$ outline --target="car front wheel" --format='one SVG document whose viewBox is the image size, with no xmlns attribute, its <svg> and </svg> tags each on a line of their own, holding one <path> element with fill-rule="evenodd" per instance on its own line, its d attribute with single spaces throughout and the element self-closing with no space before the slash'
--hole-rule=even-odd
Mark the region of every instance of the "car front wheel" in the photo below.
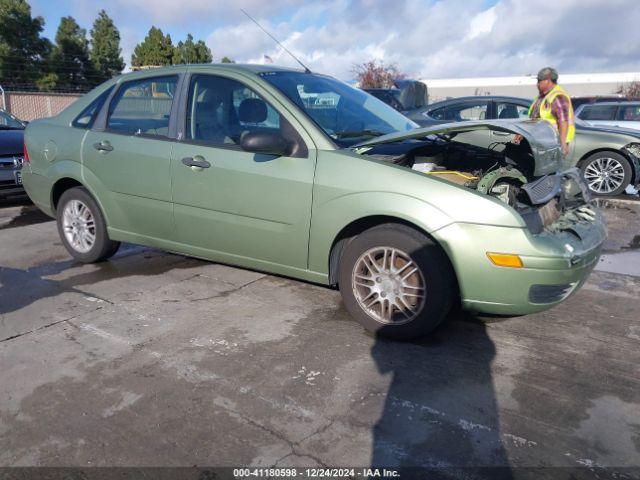
<svg viewBox="0 0 640 480">
<path fill-rule="evenodd" d="M 119 247 L 120 243 L 109 239 L 105 220 L 99 206 L 86 189 L 79 187 L 74 187 L 64 192 L 59 200 L 57 208 L 57 220 L 58 230 L 63 244 L 74 259 L 84 263 L 92 263 L 104 260 L 115 254 Z"/>
<path fill-rule="evenodd" d="M 345 247 L 340 259 L 339 286 L 347 310 L 368 330 L 378 335 L 400 340 L 407 340 L 423 336 L 435 329 L 445 318 L 451 307 L 455 292 L 455 284 L 451 264 L 441 248 L 425 235 L 407 226 L 398 224 L 385 224 L 367 230 L 350 241 Z"/>
<path fill-rule="evenodd" d="M 602 196 L 617 195 L 621 194 L 631 182 L 632 176 L 631 166 L 626 158 L 616 152 L 604 151 L 595 153 L 584 160 L 580 165 L 588 186 L 592 193 Z"/>
</svg>

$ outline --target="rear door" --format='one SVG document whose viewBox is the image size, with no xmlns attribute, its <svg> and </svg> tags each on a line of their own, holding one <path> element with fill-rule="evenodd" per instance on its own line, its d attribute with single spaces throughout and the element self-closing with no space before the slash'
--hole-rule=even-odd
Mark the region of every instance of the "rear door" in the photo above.
<svg viewBox="0 0 640 480">
<path fill-rule="evenodd" d="M 99 191 L 99 196 L 107 215 L 111 229 L 146 237 L 147 244 L 149 237 L 167 239 L 173 237 L 170 166 L 172 143 L 170 139 L 171 115 L 179 79 L 179 75 L 169 75 L 131 80 L 120 85 L 111 99 L 106 114 L 86 136 L 83 146 L 83 166 L 87 179 Z"/>
<path fill-rule="evenodd" d="M 297 125 L 294 117 L 280 106 L 276 108 L 277 99 L 268 99 L 259 85 L 224 76 L 194 73 L 189 81 L 185 118 L 178 135 L 183 139 L 174 145 L 172 158 L 172 177 L 177 240 L 208 255 L 223 253 L 236 263 L 245 263 L 255 260 L 305 269 L 307 265 L 308 241 L 311 213 L 312 192 L 316 155 L 310 137 Z M 240 146 L 241 136 L 252 131 L 277 132 L 299 147 L 289 156 L 277 156 L 245 152 Z"/>
</svg>

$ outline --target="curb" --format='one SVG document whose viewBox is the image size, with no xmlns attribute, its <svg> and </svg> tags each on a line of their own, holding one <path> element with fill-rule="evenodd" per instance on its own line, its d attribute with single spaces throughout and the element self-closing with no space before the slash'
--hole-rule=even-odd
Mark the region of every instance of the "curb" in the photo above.
<svg viewBox="0 0 640 480">
<path fill-rule="evenodd" d="M 599 207 L 603 204 L 612 203 L 616 203 L 626 205 L 631 205 L 640 206 L 640 198 L 636 199 L 613 198 L 597 198 L 596 200 Z"/>
</svg>

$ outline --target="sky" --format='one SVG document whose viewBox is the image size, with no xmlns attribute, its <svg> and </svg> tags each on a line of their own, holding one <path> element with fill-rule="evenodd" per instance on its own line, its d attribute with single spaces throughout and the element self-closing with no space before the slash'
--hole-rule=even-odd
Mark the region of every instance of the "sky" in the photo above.
<svg viewBox="0 0 640 480">
<path fill-rule="evenodd" d="M 637 0 L 324 0 L 306 1 L 282 0 L 238 0 L 234 2 L 215 0 L 30 0 L 33 14 L 45 17 L 45 36 L 53 39 L 61 17 L 71 15 L 88 31 L 101 8 L 114 19 L 122 38 L 123 56 L 128 65 L 135 45 L 143 39 L 151 26 L 155 25 L 171 35 L 174 45 L 191 32 L 196 39 L 203 39 L 211 49 L 216 63 L 225 55 L 240 63 L 265 63 L 265 54 L 277 65 L 298 66 L 295 62 L 239 10 L 244 8 L 313 71 L 329 74 L 349 82 L 353 77 L 353 66 L 371 60 L 394 64 L 411 78 L 451 78 L 534 74 L 545 65 L 555 66 L 561 73 L 638 72 L 640 67 L 640 4 Z"/>
</svg>

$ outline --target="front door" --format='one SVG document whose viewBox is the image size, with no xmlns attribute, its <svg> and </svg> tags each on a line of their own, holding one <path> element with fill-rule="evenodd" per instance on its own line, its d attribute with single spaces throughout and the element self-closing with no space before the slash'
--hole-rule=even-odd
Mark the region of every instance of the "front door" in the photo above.
<svg viewBox="0 0 640 480">
<path fill-rule="evenodd" d="M 164 76 L 126 82 L 119 88 L 110 104 L 104 128 L 89 131 L 83 144 L 83 161 L 84 175 L 92 186 L 97 190 L 108 220 L 110 231 L 118 238 L 117 232 L 140 236 L 140 243 L 153 243 L 154 238 L 169 239 L 173 237 L 170 166 L 172 142 L 168 139 L 170 117 L 178 76 Z"/>
<path fill-rule="evenodd" d="M 192 76 L 189 86 L 183 140 L 174 145 L 171 166 L 172 170 L 174 211 L 177 240 L 196 249 L 192 253 L 227 258 L 235 263 L 250 264 L 254 260 L 306 270 L 313 182 L 316 156 L 310 141 L 304 140 L 285 117 L 253 89 L 237 80 L 220 76 L 203 74 Z M 240 140 L 245 133 L 254 131 L 277 132 L 298 146 L 289 157 L 249 153 L 240 148 Z"/>
<path fill-rule="evenodd" d="M 456 122 L 485 120 L 489 118 L 489 101 L 485 99 L 479 99 L 477 100 L 469 101 L 447 106 L 445 110 L 445 116 L 446 120 Z M 483 148 L 489 148 L 491 141 L 491 136 L 489 131 L 480 129 L 466 132 L 457 133 L 453 140 L 463 143 Z"/>
</svg>

